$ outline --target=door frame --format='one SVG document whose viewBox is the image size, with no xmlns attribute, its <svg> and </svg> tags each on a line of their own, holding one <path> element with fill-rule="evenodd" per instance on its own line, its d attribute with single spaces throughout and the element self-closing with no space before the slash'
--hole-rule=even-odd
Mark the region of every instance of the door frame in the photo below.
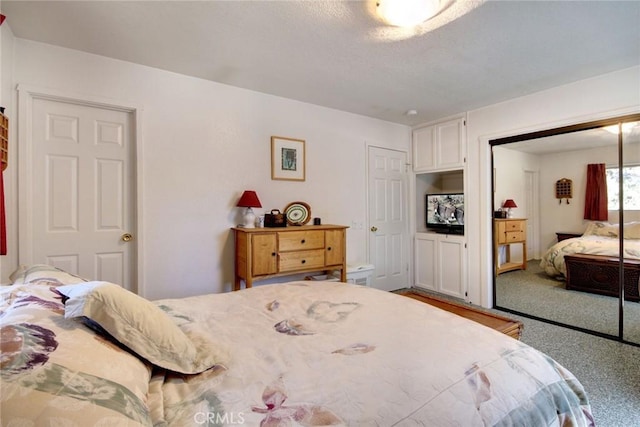
<svg viewBox="0 0 640 427">
<path fill-rule="evenodd" d="M 371 224 L 370 209 L 370 191 L 369 184 L 370 178 L 369 161 L 370 149 L 374 148 L 403 153 L 405 156 L 405 172 L 404 187 L 406 203 L 405 210 L 405 231 L 407 238 L 405 250 L 407 265 L 407 286 L 411 288 L 414 280 L 413 269 L 413 236 L 410 232 L 412 218 L 410 198 L 411 185 L 409 177 L 410 158 L 408 149 L 391 148 L 378 144 L 365 142 L 365 160 L 366 182 L 365 187 L 366 209 L 366 225 L 365 230 L 367 237 L 365 244 L 365 248 L 368 262 L 373 263 L 371 259 L 371 245 L 372 234 L 370 231 Z M 374 266 L 374 274 L 375 272 L 375 264 Z"/>
<path fill-rule="evenodd" d="M 116 110 L 132 114 L 133 121 L 132 126 L 133 132 L 131 142 L 134 146 L 132 152 L 135 158 L 131 160 L 134 177 L 132 178 L 135 204 L 130 211 L 134 217 L 132 221 L 136 228 L 136 237 L 133 250 L 135 262 L 132 266 L 135 272 L 136 287 L 138 295 L 145 296 L 143 253 L 144 248 L 142 230 L 143 207 L 142 164 L 143 141 L 142 134 L 142 107 L 134 103 L 80 94 L 74 94 L 47 88 L 43 88 L 19 83 L 17 87 L 18 103 L 18 132 L 17 136 L 18 154 L 18 242 L 18 265 L 33 265 L 33 226 L 32 205 L 31 201 L 33 184 L 30 172 L 33 149 L 32 125 L 33 103 L 35 99 L 40 99 L 106 109 Z"/>
</svg>

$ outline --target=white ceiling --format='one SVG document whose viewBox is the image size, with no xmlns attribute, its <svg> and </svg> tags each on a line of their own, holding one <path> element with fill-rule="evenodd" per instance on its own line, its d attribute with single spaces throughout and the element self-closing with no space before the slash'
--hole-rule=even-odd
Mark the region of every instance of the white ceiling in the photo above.
<svg viewBox="0 0 640 427">
<path fill-rule="evenodd" d="M 516 1 L 460 2 L 433 21 L 411 30 L 385 26 L 374 16 L 375 1 L 69 1 L 2 1 L 0 7 L 15 36 L 101 55 L 398 123 L 412 125 L 458 113 L 574 81 L 640 64 L 640 1 Z M 467 14 L 445 25 L 448 12 L 471 8 Z M 410 108 L 419 111 L 415 116 L 404 115 Z"/>
</svg>

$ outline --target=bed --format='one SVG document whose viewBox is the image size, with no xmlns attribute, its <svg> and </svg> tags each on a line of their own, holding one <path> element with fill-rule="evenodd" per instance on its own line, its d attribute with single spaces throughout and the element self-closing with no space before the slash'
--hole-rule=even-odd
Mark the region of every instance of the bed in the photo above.
<svg viewBox="0 0 640 427">
<path fill-rule="evenodd" d="M 45 421 L 59 425 L 160 426 L 229 425 L 274 426 L 309 426 L 332 425 L 366 426 L 417 425 L 450 426 L 521 425 L 550 426 L 594 426 L 586 391 L 572 374 L 548 356 L 519 341 L 474 322 L 410 298 L 357 285 L 334 282 L 304 281 L 265 285 L 235 292 L 150 302 L 112 283 L 85 280 L 48 266 L 28 267 L 14 277 L 14 283 L 0 289 L 0 324 L 2 335 L 2 360 L 1 425 L 45 425 Z"/>
<path fill-rule="evenodd" d="M 612 224 L 604 222 L 591 222 L 582 236 L 562 240 L 550 247 L 541 258 L 540 266 L 547 275 L 560 278 L 567 281 L 567 289 L 580 290 L 614 296 L 618 295 L 618 275 L 617 271 L 620 251 L 619 230 L 618 224 Z M 623 232 L 623 258 L 624 258 L 626 298 L 635 301 L 639 300 L 637 265 L 640 260 L 640 222 L 624 223 Z"/>
</svg>

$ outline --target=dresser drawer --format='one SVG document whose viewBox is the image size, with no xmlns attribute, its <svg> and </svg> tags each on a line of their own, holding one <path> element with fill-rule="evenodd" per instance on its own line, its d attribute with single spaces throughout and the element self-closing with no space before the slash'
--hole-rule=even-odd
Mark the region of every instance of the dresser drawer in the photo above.
<svg viewBox="0 0 640 427">
<path fill-rule="evenodd" d="M 324 249 L 319 249 L 315 250 L 310 250 L 295 252 L 279 252 L 279 271 L 283 272 L 286 271 L 293 271 L 312 268 L 321 267 L 325 266 L 325 253 Z"/>
<path fill-rule="evenodd" d="M 505 241 L 506 243 L 523 241 L 525 239 L 525 235 L 524 231 L 507 231 L 505 235 Z"/>
<path fill-rule="evenodd" d="M 298 231 L 294 232 L 278 232 L 278 247 L 279 251 L 292 251 L 324 248 L 324 231 Z"/>
<path fill-rule="evenodd" d="M 524 222 L 522 221 L 508 221 L 506 222 L 505 223 L 505 229 L 507 232 L 516 231 L 522 231 L 524 227 Z"/>
</svg>

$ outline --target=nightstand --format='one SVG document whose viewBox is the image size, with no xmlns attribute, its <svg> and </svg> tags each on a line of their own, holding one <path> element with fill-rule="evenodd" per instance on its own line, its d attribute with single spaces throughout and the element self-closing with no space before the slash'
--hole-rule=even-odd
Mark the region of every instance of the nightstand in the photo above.
<svg viewBox="0 0 640 427">
<path fill-rule="evenodd" d="M 526 270 L 527 253 L 526 232 L 526 219 L 519 219 L 511 218 L 509 219 L 494 219 L 494 260 L 496 276 L 504 272 L 521 269 Z M 511 262 L 511 244 L 518 244 L 522 245 L 522 262 Z M 506 256 L 505 263 L 500 265 L 499 248 L 504 245 L 506 249 Z"/>
<path fill-rule="evenodd" d="M 559 242 L 563 240 L 571 238 L 580 237 L 582 236 L 582 233 L 566 232 L 556 232 L 557 237 L 557 241 Z"/>
</svg>

